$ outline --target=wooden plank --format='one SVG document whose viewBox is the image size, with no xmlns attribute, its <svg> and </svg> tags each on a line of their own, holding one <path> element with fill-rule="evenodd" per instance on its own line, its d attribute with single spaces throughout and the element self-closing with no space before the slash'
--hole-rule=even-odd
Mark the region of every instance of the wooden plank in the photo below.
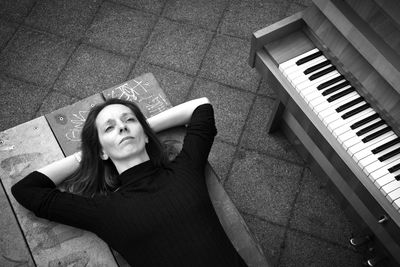
<svg viewBox="0 0 400 267">
<path fill-rule="evenodd" d="M 105 99 L 113 98 L 117 98 L 127 100 L 134 102 L 138 105 L 145 116 L 147 118 L 166 110 L 172 106 L 170 102 L 163 91 L 160 87 L 157 81 L 152 73 L 146 73 L 136 78 L 115 86 L 104 91 L 102 93 Z"/>
<path fill-rule="evenodd" d="M 45 118 L 41 117 L 7 130 L 0 133 L 0 138 L 2 141 L 2 149 L 0 155 L 0 177 L 26 239 L 35 262 L 39 266 L 68 266 L 74 264 L 74 266 L 117 266 L 113 257 L 107 245 L 95 235 L 92 233 L 39 218 L 18 204 L 11 194 L 10 190 L 11 186 L 31 172 L 54 161 L 62 158 L 63 154 L 57 143 Z"/>
<path fill-rule="evenodd" d="M 18 223 L 11 208 L 10 204 L 2 186 L 0 184 L 0 209 L 1 213 L 0 220 L 0 266 L 17 266 L 15 265 L 24 266 L 35 266 L 28 247 L 24 239 L 24 237 L 18 225 Z M 0 150 L 0 154 L 2 154 L 3 150 Z M 2 147 L 0 144 L 0 149 Z"/>
<path fill-rule="evenodd" d="M 298 13 L 277 22 L 253 33 L 251 40 L 251 47 L 249 61 L 249 66 L 254 67 L 256 52 L 260 49 L 266 44 L 283 37 L 291 33 L 300 29 L 304 25 L 304 21 L 302 20 L 303 12 L 298 12 Z"/>
<path fill-rule="evenodd" d="M 215 172 L 208 162 L 205 169 L 206 181 L 210 198 L 221 224 L 230 240 L 238 252 L 247 264 L 249 267 L 265 267 L 272 266 L 268 261 L 259 245 L 256 241 L 241 215 L 232 202 L 220 182 Z M 159 133 L 160 141 L 174 147 L 170 155 L 172 157 L 181 150 L 185 133 L 185 127 L 178 127 Z"/>
<path fill-rule="evenodd" d="M 80 144 L 80 134 L 83 127 L 84 123 L 91 108 L 97 104 L 104 102 L 104 100 L 101 94 L 96 94 L 71 105 L 64 107 L 46 115 L 45 116 L 65 156 L 71 155 L 72 154 L 79 150 Z"/>
</svg>

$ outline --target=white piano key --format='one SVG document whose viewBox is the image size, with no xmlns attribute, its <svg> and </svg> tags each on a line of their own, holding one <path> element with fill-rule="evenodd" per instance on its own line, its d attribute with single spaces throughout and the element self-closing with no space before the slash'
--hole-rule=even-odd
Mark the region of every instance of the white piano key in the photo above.
<svg viewBox="0 0 400 267">
<path fill-rule="evenodd" d="M 335 121 L 328 125 L 328 129 L 333 133 L 334 137 L 336 137 L 341 134 L 348 131 L 356 131 L 356 129 L 354 130 L 349 127 L 356 122 L 368 117 L 374 114 L 375 112 L 371 109 L 367 109 L 345 120 L 341 121 Z"/>
<path fill-rule="evenodd" d="M 357 92 L 352 92 L 348 94 L 335 101 L 331 102 L 328 102 L 326 96 L 321 96 L 325 101 L 319 104 L 313 101 L 308 102 L 309 106 L 313 109 L 316 114 L 318 114 L 324 110 L 329 109 L 335 109 L 344 103 L 345 103 L 358 97 L 359 96 Z M 321 121 L 323 117 L 321 115 L 320 117 Z"/>
<path fill-rule="evenodd" d="M 399 188 L 400 184 L 399 181 L 393 180 L 395 181 L 390 182 L 387 184 L 381 187 L 380 190 L 383 194 L 385 196 L 391 192 Z"/>
<path fill-rule="evenodd" d="M 393 202 L 393 207 L 398 210 L 400 209 L 400 199 L 398 199 Z"/>
<path fill-rule="evenodd" d="M 385 185 L 395 180 L 393 176 L 389 174 L 379 177 L 374 177 L 370 175 L 368 177 L 374 182 L 375 186 L 379 189 Z"/>
<path fill-rule="evenodd" d="M 360 142 L 359 138 L 356 136 L 353 137 L 345 140 L 343 140 L 345 139 L 341 140 L 341 143 L 344 149 L 346 150 L 352 146 L 355 145 Z"/>
<path fill-rule="evenodd" d="M 339 113 L 336 111 L 336 107 L 337 108 L 343 104 L 353 100 L 357 98 L 358 96 L 357 92 L 352 92 L 347 95 L 342 97 L 342 99 L 338 99 L 335 104 L 332 102 L 330 103 L 325 100 L 326 101 L 325 104 L 326 108 L 318 112 L 317 114 L 324 124 L 327 125 L 338 119 L 344 120 L 340 116 L 344 113 Z M 310 104 L 310 105 L 319 104 L 317 103 L 319 102 L 315 101 L 311 103 Z M 324 102 L 320 103 L 320 104 L 324 103 Z"/>
<path fill-rule="evenodd" d="M 399 187 L 395 190 L 391 192 L 386 196 L 390 203 L 391 202 L 392 202 L 399 198 L 400 198 L 400 183 L 399 181 L 395 181 L 397 182 Z"/>
<path fill-rule="evenodd" d="M 357 163 L 360 159 L 361 159 L 371 154 L 372 154 L 372 150 L 379 146 L 384 144 L 398 137 L 394 134 L 395 133 L 391 131 L 387 133 L 386 133 L 381 136 L 374 139 L 367 143 L 365 143 L 361 142 L 361 143 L 349 148 L 347 151 L 353 158 Z"/>
<path fill-rule="evenodd" d="M 314 80 L 312 81 L 309 80 L 309 77 L 317 72 L 316 72 L 305 75 L 299 75 L 298 77 L 294 78 L 290 78 L 292 84 L 297 85 L 298 85 L 305 81 L 308 81 L 313 82 Z M 329 66 L 324 66 L 324 67 L 318 70 L 318 71 L 319 72 L 328 68 L 332 67 L 332 65 L 327 65 Z M 331 73 L 338 72 L 335 70 L 333 70 Z M 319 79 L 320 78 L 322 77 L 317 78 Z M 326 73 L 325 75 L 327 75 Z"/>
<path fill-rule="evenodd" d="M 304 53 L 286 61 L 280 64 L 279 67 L 280 70 L 287 68 L 288 66 L 295 65 L 297 66 L 296 63 L 298 60 L 308 56 L 317 52 L 320 51 L 318 48 L 314 48 L 314 49 L 308 51 Z"/>
<path fill-rule="evenodd" d="M 388 170 L 390 168 L 400 163 L 400 158 L 399 154 L 396 158 L 396 156 L 389 159 L 387 161 L 381 162 L 377 160 L 373 162 L 374 163 L 370 166 L 366 166 L 363 168 L 367 173 L 367 175 L 371 175 L 374 179 L 381 177 L 390 173 Z M 372 166 L 373 167 L 375 167 L 378 169 L 373 170 Z"/>
<path fill-rule="evenodd" d="M 309 68 L 327 60 L 324 56 L 320 56 L 320 57 L 314 59 L 310 61 L 299 66 L 296 65 L 296 64 L 287 68 L 283 70 L 284 75 L 290 79 L 294 79 L 301 76 L 305 76 L 304 71 Z M 310 75 L 312 74 L 308 74 L 308 76 Z"/>
<path fill-rule="evenodd" d="M 332 71 L 332 72 L 326 74 L 316 79 L 312 80 L 313 81 L 307 79 L 301 83 L 297 84 L 296 86 L 296 90 L 299 91 L 301 96 L 304 96 L 315 91 L 319 91 L 322 96 L 322 90 L 317 90 L 317 86 L 324 82 L 337 77 L 340 76 L 340 73 L 336 71 Z"/>
</svg>

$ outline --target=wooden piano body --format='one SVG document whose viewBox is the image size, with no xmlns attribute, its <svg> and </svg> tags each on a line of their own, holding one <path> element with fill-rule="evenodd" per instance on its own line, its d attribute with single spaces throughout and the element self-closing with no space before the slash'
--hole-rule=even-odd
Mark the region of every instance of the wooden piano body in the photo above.
<svg viewBox="0 0 400 267">
<path fill-rule="evenodd" d="M 305 10 L 258 31 L 253 34 L 249 62 L 268 82 L 273 83 L 277 97 L 274 116 L 269 123 L 272 132 L 278 125 L 302 155 L 309 160 L 313 171 L 329 177 L 332 184 L 333 193 L 339 198 L 343 207 L 355 222 L 359 224 L 361 233 L 371 235 L 377 245 L 376 252 L 372 252 L 370 264 L 374 263 L 374 254 L 386 254 L 389 266 L 400 265 L 400 211 L 391 204 L 343 148 L 299 94 L 279 69 L 279 64 L 304 53 L 309 50 L 316 47 L 321 51 L 371 105 L 399 137 L 400 129 L 400 5 L 399 1 L 369 0 L 315 0 L 312 6 Z"/>
<path fill-rule="evenodd" d="M 76 103 L 7 130 L 0 133 L 0 176 L 1 180 L 0 197 L 0 266 L 129 266 L 120 255 L 92 233 L 36 217 L 30 212 L 17 203 L 10 191 L 11 186 L 31 172 L 56 160 L 74 153 L 79 149 L 81 129 L 91 107 L 109 98 L 120 98 L 136 102 L 140 107 L 145 116 L 149 117 L 165 110 L 172 106 L 152 74 L 148 73 L 84 99 Z M 206 180 L 210 197 L 220 221 L 232 243 L 249 266 L 270 266 L 260 247 L 256 242 L 243 219 L 220 183 L 214 171 L 208 163 L 206 169 Z M 175 144 L 180 150 L 185 132 L 184 127 L 179 127 L 159 133 L 160 140 Z"/>
</svg>

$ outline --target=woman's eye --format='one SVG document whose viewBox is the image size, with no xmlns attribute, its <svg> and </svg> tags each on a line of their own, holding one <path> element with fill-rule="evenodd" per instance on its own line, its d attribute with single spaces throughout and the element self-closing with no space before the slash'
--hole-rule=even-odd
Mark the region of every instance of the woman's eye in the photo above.
<svg viewBox="0 0 400 267">
<path fill-rule="evenodd" d="M 136 119 L 134 118 L 128 118 L 127 121 L 136 121 Z"/>
<path fill-rule="evenodd" d="M 114 128 L 112 126 L 108 126 L 105 130 L 105 132 L 108 132 L 112 130 Z"/>
</svg>

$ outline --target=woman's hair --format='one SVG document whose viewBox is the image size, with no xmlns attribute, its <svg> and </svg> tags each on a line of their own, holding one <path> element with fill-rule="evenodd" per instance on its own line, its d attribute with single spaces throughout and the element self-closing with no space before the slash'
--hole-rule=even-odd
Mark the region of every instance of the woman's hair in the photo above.
<svg viewBox="0 0 400 267">
<path fill-rule="evenodd" d="M 150 127 L 145 117 L 137 105 L 129 101 L 118 99 L 110 99 L 102 103 L 97 105 L 92 108 L 89 113 L 81 133 L 81 142 L 82 160 L 77 170 L 69 177 L 64 181 L 63 186 L 65 190 L 77 194 L 92 197 L 95 195 L 107 195 L 116 190 L 119 186 L 119 182 L 117 178 L 118 173 L 111 159 L 104 160 L 100 157 L 102 150 L 98 135 L 96 123 L 96 119 L 98 115 L 106 106 L 114 104 L 121 104 L 130 108 L 137 118 L 149 140 L 145 147 L 150 159 L 155 167 L 164 166 L 168 161 L 167 155 L 164 150 L 163 146 L 157 137 L 155 133 Z"/>
</svg>

